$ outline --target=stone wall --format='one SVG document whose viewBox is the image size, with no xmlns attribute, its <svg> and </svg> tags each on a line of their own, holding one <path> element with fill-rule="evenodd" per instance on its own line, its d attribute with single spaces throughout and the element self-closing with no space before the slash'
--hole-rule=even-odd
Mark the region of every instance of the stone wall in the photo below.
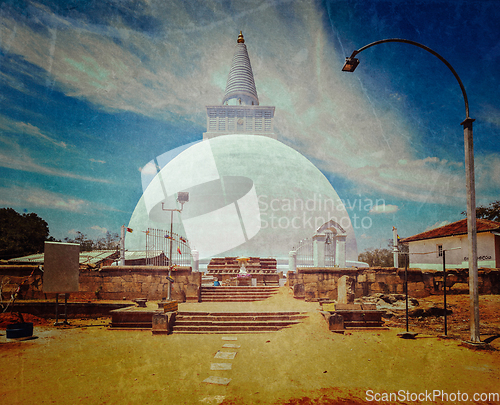
<svg viewBox="0 0 500 405">
<path fill-rule="evenodd" d="M 298 268 L 296 272 L 287 272 L 287 285 L 294 289 L 294 298 L 302 298 L 309 301 L 326 300 L 336 300 L 338 295 L 338 280 L 344 275 L 353 278 L 353 287 L 356 298 L 367 296 L 377 293 L 404 293 L 404 269 L 374 267 L 366 269 L 343 268 Z M 434 270 L 408 269 L 408 291 L 410 296 L 418 298 L 443 293 L 443 272 Z M 500 269 L 479 269 L 479 294 L 500 294 Z M 468 269 L 449 269 L 447 273 L 447 292 L 453 294 L 468 293 Z"/>
<path fill-rule="evenodd" d="M 70 300 L 129 300 L 139 298 L 146 298 L 150 300 L 161 300 L 167 297 L 168 283 L 168 267 L 156 266 L 107 266 L 97 270 L 81 270 L 79 278 L 79 292 L 70 294 Z M 2 293 L 3 301 L 8 301 L 19 284 L 24 281 L 18 299 L 42 299 L 53 298 L 54 294 L 43 294 L 43 272 L 36 266 L 0 266 L 0 283 L 2 283 Z M 197 302 L 200 298 L 201 272 L 192 272 L 190 267 L 177 267 L 172 272 L 173 283 L 171 298 L 180 302 L 191 301 Z"/>
</svg>

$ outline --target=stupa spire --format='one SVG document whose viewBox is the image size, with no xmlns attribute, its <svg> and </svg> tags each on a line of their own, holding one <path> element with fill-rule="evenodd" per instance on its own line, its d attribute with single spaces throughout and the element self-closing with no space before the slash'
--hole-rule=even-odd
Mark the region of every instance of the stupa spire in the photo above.
<svg viewBox="0 0 500 405">
<path fill-rule="evenodd" d="M 222 105 L 259 105 L 259 102 L 250 61 L 242 32 L 240 30 L 237 41 L 236 49 L 232 61 L 232 63 L 228 78 Z"/>
</svg>

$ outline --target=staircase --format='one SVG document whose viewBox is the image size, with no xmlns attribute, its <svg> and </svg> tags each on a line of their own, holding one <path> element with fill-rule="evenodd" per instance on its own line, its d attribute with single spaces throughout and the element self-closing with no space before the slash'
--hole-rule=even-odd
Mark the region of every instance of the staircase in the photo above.
<svg viewBox="0 0 500 405">
<path fill-rule="evenodd" d="M 300 323 L 303 318 L 307 317 L 307 314 L 295 311 L 288 311 L 286 312 L 248 312 L 244 313 L 232 312 L 217 313 L 201 312 L 178 312 L 173 329 L 173 334 L 180 334 L 237 333 L 251 333 L 274 332 L 291 326 Z"/>
<path fill-rule="evenodd" d="M 277 293 L 279 287 L 251 286 L 227 286 L 229 287 L 219 286 L 215 287 L 203 286 L 201 288 L 201 302 L 247 302 L 264 300 Z"/>
</svg>

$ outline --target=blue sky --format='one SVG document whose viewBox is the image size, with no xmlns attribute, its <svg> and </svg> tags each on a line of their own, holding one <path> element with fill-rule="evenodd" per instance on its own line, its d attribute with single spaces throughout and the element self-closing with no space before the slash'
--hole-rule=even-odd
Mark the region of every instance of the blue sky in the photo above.
<svg viewBox="0 0 500 405">
<path fill-rule="evenodd" d="M 368 43 L 386 38 L 406 38 L 426 45 L 445 57 L 458 73 L 467 91 L 474 127 L 477 203 L 483 205 L 500 198 L 500 68 L 500 11 L 497 1 L 205 1 L 159 0 L 109 1 L 103 0 L 25 1 L 13 0 L 0 2 L 0 205 L 22 212 L 35 212 L 48 222 L 51 235 L 61 240 L 80 231 L 92 237 L 101 237 L 107 230 L 118 233 L 121 225 L 127 223 L 142 193 L 140 169 L 152 159 L 169 150 L 201 139 L 205 128 L 205 106 L 221 103 L 238 32 L 243 31 L 253 68 L 260 104 L 276 106 L 275 129 L 279 140 L 301 152 L 325 174 L 359 224 L 356 233 L 359 249 L 385 247 L 395 225 L 401 236 L 409 236 L 446 221 L 460 220 L 466 205 L 463 136 L 464 103 L 460 87 L 448 68 L 434 56 L 412 45 L 391 43 L 375 46 L 359 54 L 361 63 L 355 73 L 341 73 L 344 58 Z"/>
</svg>

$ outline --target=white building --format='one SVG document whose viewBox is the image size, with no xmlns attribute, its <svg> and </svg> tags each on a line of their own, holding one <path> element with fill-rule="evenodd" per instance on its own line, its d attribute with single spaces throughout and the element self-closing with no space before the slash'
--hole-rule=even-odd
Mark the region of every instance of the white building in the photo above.
<svg viewBox="0 0 500 405">
<path fill-rule="evenodd" d="M 400 243 L 405 243 L 409 244 L 410 266 L 414 268 L 443 270 L 443 251 L 446 251 L 445 256 L 446 268 L 468 268 L 468 247 L 467 220 L 464 219 L 459 221 L 437 228 L 400 240 Z M 478 267 L 489 268 L 500 268 L 500 223 L 483 219 L 477 219 L 477 233 Z"/>
</svg>

